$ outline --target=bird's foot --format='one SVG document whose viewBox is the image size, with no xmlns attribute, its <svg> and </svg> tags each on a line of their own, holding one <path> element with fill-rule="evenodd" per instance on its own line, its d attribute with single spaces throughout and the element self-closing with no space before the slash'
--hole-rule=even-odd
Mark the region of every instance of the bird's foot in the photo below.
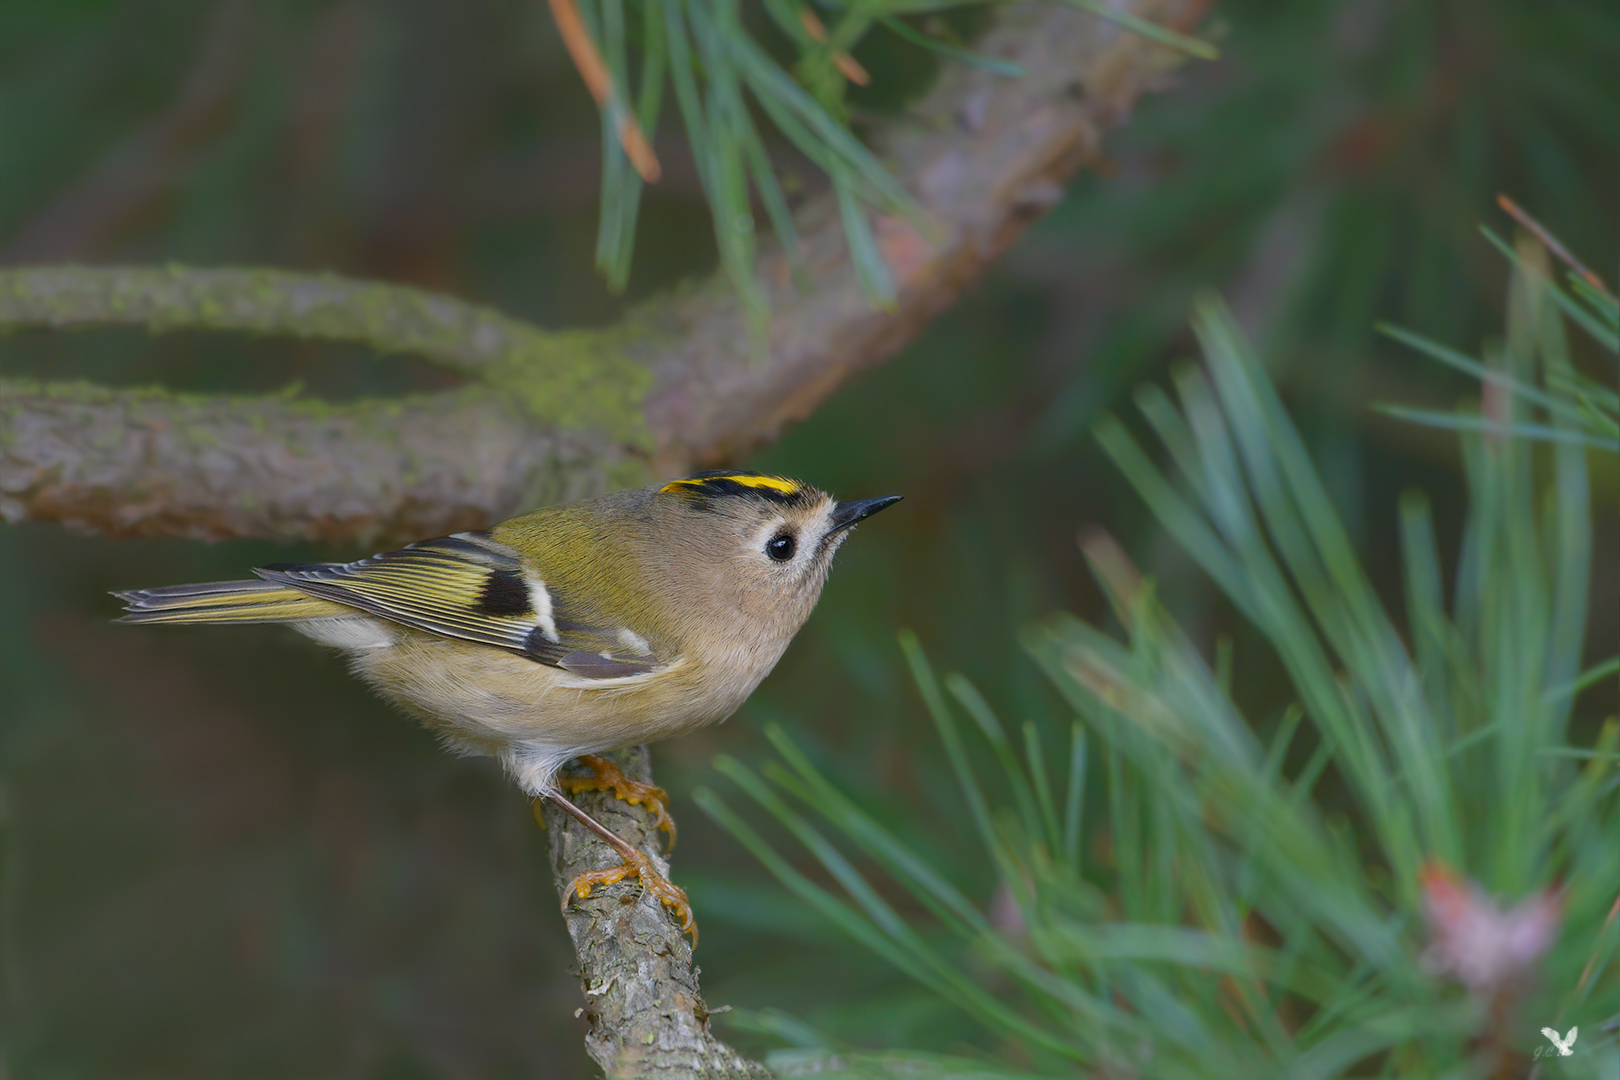
<svg viewBox="0 0 1620 1080">
<path fill-rule="evenodd" d="M 676 838 L 676 827 L 667 810 L 668 794 L 660 787 L 633 780 L 626 776 L 614 762 L 596 755 L 579 755 L 579 761 L 593 769 L 596 775 L 592 777 L 564 777 L 557 779 L 558 786 L 571 793 L 612 790 L 618 800 L 634 805 L 645 805 L 654 816 L 654 827 L 666 831 L 669 839 L 665 850 L 673 850 Z"/>
<path fill-rule="evenodd" d="M 630 877 L 638 877 L 643 888 L 650 892 L 675 914 L 682 924 L 681 933 L 691 932 L 694 950 L 697 944 L 698 934 L 694 916 L 685 892 L 656 869 L 649 858 L 640 851 L 628 847 L 619 853 L 624 860 L 619 866 L 582 873 L 573 879 L 561 905 L 565 916 L 575 892 L 582 899 L 588 898 L 592 891 L 599 886 L 611 885 Z"/>
</svg>

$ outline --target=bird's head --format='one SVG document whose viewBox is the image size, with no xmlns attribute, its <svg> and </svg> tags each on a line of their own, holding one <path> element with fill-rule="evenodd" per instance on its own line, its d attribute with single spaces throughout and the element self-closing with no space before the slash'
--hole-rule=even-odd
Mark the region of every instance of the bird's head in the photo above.
<svg viewBox="0 0 1620 1080">
<path fill-rule="evenodd" d="M 819 489 L 792 479 L 751 472 L 729 470 L 702 473 L 664 484 L 658 496 L 666 497 L 682 564 L 702 566 L 707 585 L 734 599 L 751 616 L 765 619 L 791 634 L 810 614 L 828 575 L 834 554 L 855 524 L 901 499 L 900 495 L 841 502 Z"/>
</svg>

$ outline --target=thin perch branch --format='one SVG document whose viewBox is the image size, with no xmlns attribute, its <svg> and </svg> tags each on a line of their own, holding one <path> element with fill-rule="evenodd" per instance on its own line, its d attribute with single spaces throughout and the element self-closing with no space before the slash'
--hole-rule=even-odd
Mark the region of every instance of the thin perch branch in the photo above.
<svg viewBox="0 0 1620 1080">
<path fill-rule="evenodd" d="M 567 924 L 580 962 L 580 976 L 590 1030 L 586 1040 L 587 1051 L 612 1080 L 624 1077 L 662 1077 L 698 1080 L 768 1080 L 769 1072 L 716 1039 L 708 1029 L 709 1009 L 702 998 L 690 946 L 677 923 L 658 900 L 631 881 L 593 890 L 588 900 L 574 899 L 566 909 Z M 619 858 L 581 823 L 549 803 L 542 809 L 549 836 L 553 872 L 559 897 L 566 897 L 573 879 L 580 873 L 616 866 Z M 662 872 L 668 870 L 653 819 L 643 808 L 629 806 L 608 792 L 581 792 L 575 798 L 584 811 L 650 857 Z M 631 779 L 651 783 L 651 771 L 645 746 L 608 755 Z"/>
</svg>

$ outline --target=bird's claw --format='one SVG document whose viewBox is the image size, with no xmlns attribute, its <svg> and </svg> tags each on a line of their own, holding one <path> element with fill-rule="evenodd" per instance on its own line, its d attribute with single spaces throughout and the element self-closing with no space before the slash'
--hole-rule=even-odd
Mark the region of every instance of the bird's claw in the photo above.
<svg viewBox="0 0 1620 1080">
<path fill-rule="evenodd" d="M 638 877 L 643 888 L 654 895 L 680 919 L 682 933 L 691 933 L 695 949 L 698 937 L 695 919 L 686 893 L 656 869 L 644 853 L 633 850 L 623 856 L 624 861 L 618 866 L 581 873 L 573 879 L 562 903 L 562 910 L 565 915 L 575 894 L 585 900 L 596 887 L 615 884 L 629 877 Z"/>
<path fill-rule="evenodd" d="M 569 793 L 612 790 L 617 799 L 633 805 L 644 805 L 654 815 L 654 827 L 665 831 L 669 837 L 666 851 L 674 849 L 677 828 L 667 810 L 668 794 L 661 787 L 632 780 L 612 761 L 596 755 L 580 755 L 578 760 L 592 769 L 597 774 L 593 777 L 560 777 L 556 783 Z"/>
</svg>

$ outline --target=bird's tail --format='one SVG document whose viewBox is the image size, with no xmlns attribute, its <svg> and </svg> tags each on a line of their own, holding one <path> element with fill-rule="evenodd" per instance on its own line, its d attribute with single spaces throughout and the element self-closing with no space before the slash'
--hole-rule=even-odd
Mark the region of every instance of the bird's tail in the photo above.
<svg viewBox="0 0 1620 1080">
<path fill-rule="evenodd" d="M 354 609 L 341 604 L 316 598 L 281 584 L 264 581 L 231 581 L 172 586 L 117 592 L 113 594 L 126 603 L 126 613 L 116 621 L 128 623 L 174 623 L 178 624 L 278 622 L 339 617 L 354 614 Z"/>
</svg>

